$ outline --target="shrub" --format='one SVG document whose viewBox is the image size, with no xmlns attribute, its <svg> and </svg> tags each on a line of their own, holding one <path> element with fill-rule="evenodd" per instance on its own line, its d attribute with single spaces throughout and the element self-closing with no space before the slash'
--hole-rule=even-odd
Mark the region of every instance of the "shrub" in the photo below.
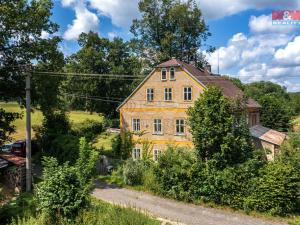
<svg viewBox="0 0 300 225">
<path fill-rule="evenodd" d="M 192 178 L 190 175 L 190 170 L 193 164 L 195 163 L 196 159 L 195 155 L 190 150 L 183 148 L 169 147 L 164 154 L 163 153 L 159 159 L 157 165 L 154 169 L 154 173 L 158 181 L 161 186 L 161 194 L 177 199 L 182 200 L 191 200 L 191 195 L 190 197 L 188 193 L 190 185 L 191 187 Z"/>
<path fill-rule="evenodd" d="M 52 216 L 60 216 L 69 218 L 77 214 L 80 208 L 85 207 L 89 202 L 89 190 L 91 183 L 92 173 L 95 167 L 95 163 L 97 158 L 97 154 L 86 142 L 85 137 L 80 139 L 79 157 L 74 166 L 70 166 L 68 162 L 61 165 L 55 158 L 45 157 L 43 164 L 44 168 L 43 175 L 43 180 L 36 187 L 36 197 L 38 204 L 38 208 L 43 212 Z"/>
<path fill-rule="evenodd" d="M 152 165 L 151 167 L 146 170 L 143 175 L 143 185 L 146 189 L 147 190 L 153 191 L 155 193 L 159 193 L 161 192 L 161 188 L 159 183 L 154 173 L 154 169 Z"/>
<path fill-rule="evenodd" d="M 63 135 L 55 136 L 51 143 L 48 147 L 48 149 L 45 153 L 45 156 L 55 157 L 58 161 L 58 162 L 62 163 L 66 161 L 68 161 L 72 164 L 75 162 L 78 157 L 79 138 L 78 137 L 71 134 L 67 134 Z"/>
<path fill-rule="evenodd" d="M 129 132 L 122 132 L 121 134 L 116 136 L 113 140 L 112 145 L 112 151 L 113 151 L 115 156 L 121 159 L 128 159 L 131 155 L 131 153 L 133 146 L 132 134 Z"/>
<path fill-rule="evenodd" d="M 87 204 L 88 200 L 88 196 L 85 190 L 81 185 L 76 168 L 71 166 L 67 163 L 60 165 L 55 158 L 46 158 L 45 156 L 43 163 L 44 168 L 43 175 L 43 181 L 38 184 L 35 192 L 38 204 L 38 208 L 44 212 L 53 216 L 59 216 L 70 217 L 76 215 L 79 209 Z"/>
<path fill-rule="evenodd" d="M 245 205 L 246 210 L 255 210 L 264 212 L 268 212 L 271 214 L 277 214 L 282 215 L 296 211 L 296 201 L 298 197 L 299 172 L 290 164 L 285 163 L 280 161 L 276 161 L 268 164 L 260 170 L 259 176 L 251 180 L 252 185 L 251 194 L 250 196 L 246 198 Z"/>
<path fill-rule="evenodd" d="M 147 167 L 146 163 L 140 160 L 134 160 L 130 158 L 131 159 L 126 160 L 126 161 L 123 167 L 123 175 L 124 183 L 128 185 L 140 185 L 142 184 L 143 174 Z"/>
<path fill-rule="evenodd" d="M 229 206 L 233 208 L 243 208 L 244 198 L 250 194 L 249 186 L 251 182 L 251 178 L 258 176 L 258 170 L 262 167 L 263 163 L 260 161 L 255 159 L 251 159 L 242 164 L 237 165 L 232 167 L 228 167 L 222 170 L 219 170 L 213 167 L 208 167 L 208 169 L 203 169 L 202 165 L 201 181 L 196 181 L 195 184 L 199 187 L 197 195 L 194 197 L 207 201 Z"/>
<path fill-rule="evenodd" d="M 74 132 L 73 130 L 74 135 L 78 136 L 79 137 L 84 137 L 89 141 L 93 141 L 97 135 L 104 131 L 103 123 L 102 123 L 98 121 L 88 119 L 78 124 L 74 127 Z"/>
</svg>

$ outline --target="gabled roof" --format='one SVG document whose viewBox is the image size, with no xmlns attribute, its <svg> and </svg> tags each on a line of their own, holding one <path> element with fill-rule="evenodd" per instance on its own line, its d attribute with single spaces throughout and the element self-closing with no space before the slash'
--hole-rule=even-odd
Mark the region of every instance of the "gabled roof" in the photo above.
<svg viewBox="0 0 300 225">
<path fill-rule="evenodd" d="M 242 97 L 244 94 L 241 89 L 240 89 L 229 80 L 219 75 L 215 75 L 207 71 L 208 70 L 199 69 L 192 65 L 181 61 L 177 59 L 171 59 L 156 66 L 156 68 L 179 67 L 180 67 L 185 71 L 204 87 L 212 86 L 216 86 L 220 88 L 225 96 L 228 97 L 233 98 L 238 97 Z M 128 98 L 126 98 L 122 104 L 116 109 L 119 110 L 121 106 L 125 104 L 128 100 L 139 88 L 152 74 L 155 71 L 153 70 L 140 84 L 131 94 Z M 248 99 L 247 103 L 247 107 L 250 108 L 259 108 L 261 107 L 256 101 L 252 99 Z"/>
<path fill-rule="evenodd" d="M 287 137 L 287 135 L 281 132 L 264 127 L 260 125 L 256 125 L 250 128 L 250 130 L 251 136 L 255 137 L 261 140 L 263 140 L 276 145 L 279 146 L 280 146 Z"/>
</svg>

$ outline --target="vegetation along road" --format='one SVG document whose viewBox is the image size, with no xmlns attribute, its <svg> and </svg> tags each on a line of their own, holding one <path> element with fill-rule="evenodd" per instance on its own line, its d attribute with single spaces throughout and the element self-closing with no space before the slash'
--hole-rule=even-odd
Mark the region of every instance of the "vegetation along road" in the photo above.
<svg viewBox="0 0 300 225">
<path fill-rule="evenodd" d="M 268 225 L 283 224 L 278 222 L 269 221 L 240 214 L 211 208 L 206 208 L 202 206 L 184 203 L 162 198 L 145 193 L 118 187 L 101 183 L 98 183 L 92 194 L 93 196 L 100 199 L 120 205 L 123 205 L 137 208 L 159 218 L 167 219 L 181 224 L 198 225 L 198 224 L 205 225 Z"/>
</svg>

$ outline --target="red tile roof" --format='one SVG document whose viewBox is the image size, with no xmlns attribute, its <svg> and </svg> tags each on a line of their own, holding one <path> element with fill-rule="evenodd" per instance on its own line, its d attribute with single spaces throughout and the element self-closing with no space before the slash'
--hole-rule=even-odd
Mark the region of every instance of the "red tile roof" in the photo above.
<svg viewBox="0 0 300 225">
<path fill-rule="evenodd" d="M 244 94 L 242 90 L 237 87 L 234 83 L 227 79 L 219 75 L 215 75 L 211 73 L 206 70 L 199 69 L 192 65 L 181 61 L 176 59 L 172 59 L 170 60 L 162 63 L 157 66 L 158 67 L 173 67 L 180 66 L 193 76 L 202 84 L 207 87 L 210 86 L 216 86 L 220 88 L 225 96 L 232 98 L 238 97 L 242 97 Z M 261 106 L 254 100 L 250 98 L 249 98 L 247 102 L 247 107 L 250 108 L 260 108 Z"/>
<path fill-rule="evenodd" d="M 6 153 L 2 152 L 0 154 L 0 158 L 1 158 L 14 164 L 14 165 L 21 166 L 25 164 L 26 163 L 26 159 L 22 157 L 16 156 L 10 153 Z"/>
</svg>

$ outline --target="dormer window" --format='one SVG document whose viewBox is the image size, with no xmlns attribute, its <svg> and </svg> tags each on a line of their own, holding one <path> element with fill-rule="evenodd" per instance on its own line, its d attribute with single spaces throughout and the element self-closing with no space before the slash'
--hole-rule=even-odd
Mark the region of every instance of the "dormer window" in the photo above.
<svg viewBox="0 0 300 225">
<path fill-rule="evenodd" d="M 175 80 L 175 68 L 173 67 L 171 68 L 170 69 L 170 80 Z"/>
<path fill-rule="evenodd" d="M 164 80 L 162 81 L 167 80 L 167 69 L 165 68 L 164 67 L 161 71 L 161 80 Z"/>
</svg>

